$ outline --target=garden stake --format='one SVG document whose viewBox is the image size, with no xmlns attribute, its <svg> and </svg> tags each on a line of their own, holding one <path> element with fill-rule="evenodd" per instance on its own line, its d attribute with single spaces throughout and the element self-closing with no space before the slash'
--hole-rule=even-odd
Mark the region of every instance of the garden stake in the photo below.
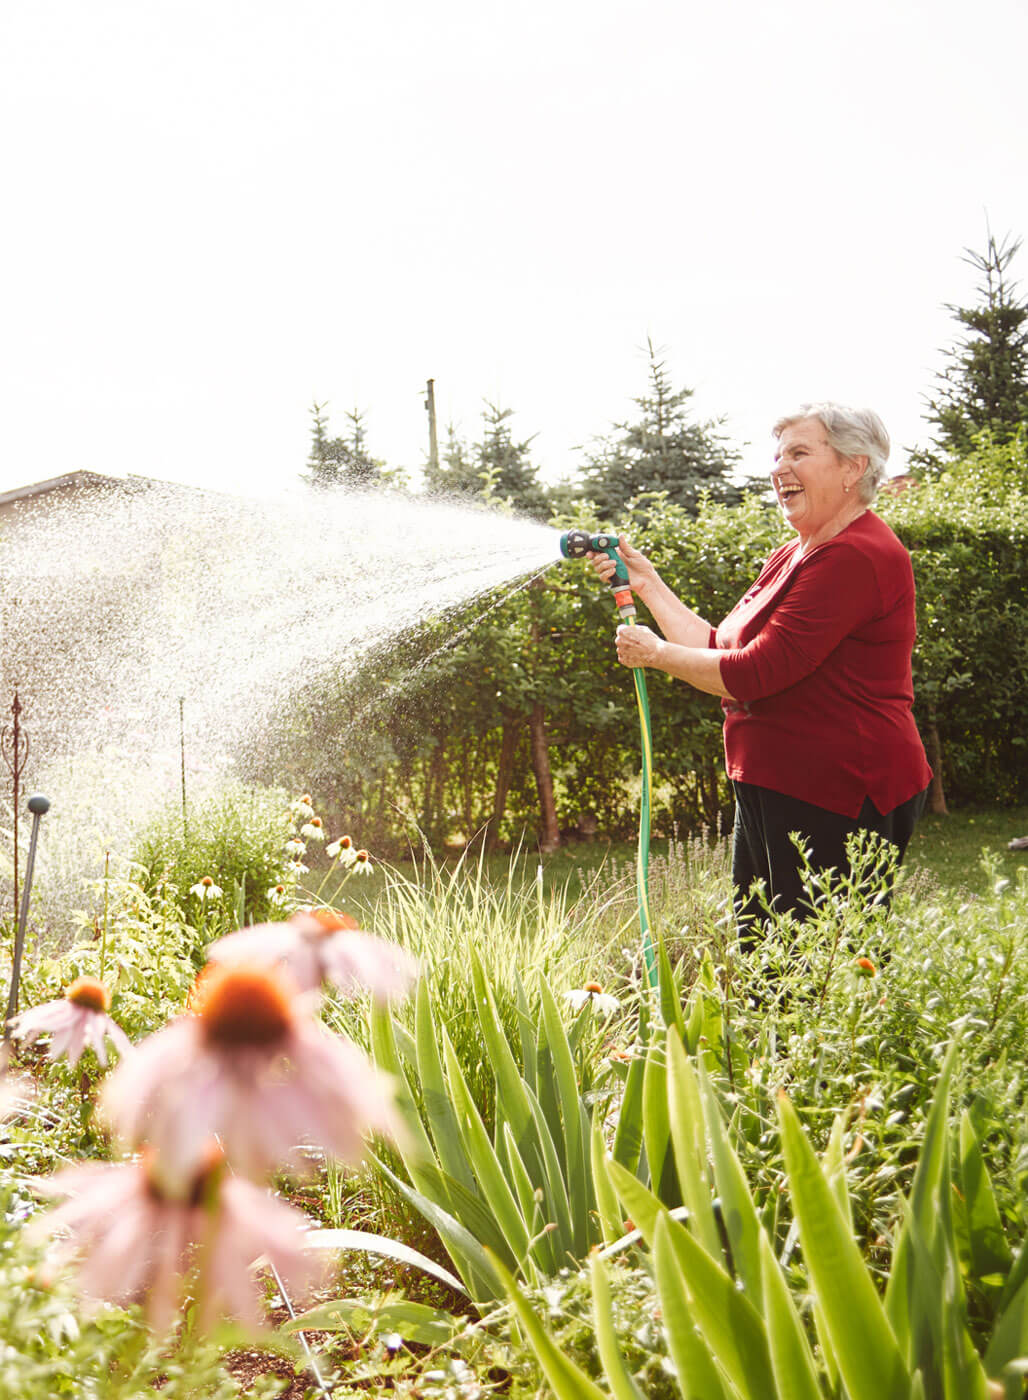
<svg viewBox="0 0 1028 1400">
<path fill-rule="evenodd" d="M 17 1010 L 21 960 L 23 949 L 40 820 L 43 814 L 49 810 L 51 800 L 40 794 L 30 797 L 27 805 L 33 819 L 21 901 L 21 906 L 14 948 L 10 989 L 5 1020 L 5 1039 L 7 1036 L 7 1026 Z"/>
<path fill-rule="evenodd" d="M 0 752 L 12 776 L 13 792 L 13 908 L 16 919 L 18 913 L 19 869 L 18 815 L 20 791 L 20 780 L 28 757 L 29 745 L 28 737 L 20 725 L 21 704 L 18 693 L 15 688 L 11 711 L 14 723 L 5 726 L 0 733 Z"/>
<path fill-rule="evenodd" d="M 638 908 L 643 951 L 648 982 L 651 987 L 657 986 L 656 962 L 651 933 L 649 902 L 649 856 L 651 817 L 652 749 L 651 722 L 644 668 L 632 668 L 640 726 L 642 759 L 640 817 L 636 867 Z M 615 605 L 622 620 L 627 625 L 636 625 L 637 614 L 628 580 L 627 567 L 616 552 L 619 537 L 605 533 L 592 535 L 582 530 L 573 530 L 560 536 L 560 550 L 565 559 L 584 558 L 588 552 L 606 553 L 616 564 L 615 572 L 610 581 Z"/>
</svg>

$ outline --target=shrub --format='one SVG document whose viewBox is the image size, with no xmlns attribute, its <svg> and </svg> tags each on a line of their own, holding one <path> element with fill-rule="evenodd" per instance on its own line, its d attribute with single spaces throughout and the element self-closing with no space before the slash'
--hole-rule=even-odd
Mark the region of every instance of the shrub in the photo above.
<svg viewBox="0 0 1028 1400">
<path fill-rule="evenodd" d="M 162 885 L 173 890 L 182 909 L 191 909 L 189 890 L 205 876 L 210 876 L 222 890 L 226 906 L 240 909 L 245 923 L 258 923 L 272 916 L 267 890 L 286 880 L 291 864 L 284 847 L 293 830 L 288 797 L 283 791 L 236 784 L 224 788 L 190 807 L 185 821 L 180 807 L 169 806 L 156 815 L 137 839 L 132 858 L 144 871 L 140 884 L 147 894 L 155 894 Z"/>
</svg>

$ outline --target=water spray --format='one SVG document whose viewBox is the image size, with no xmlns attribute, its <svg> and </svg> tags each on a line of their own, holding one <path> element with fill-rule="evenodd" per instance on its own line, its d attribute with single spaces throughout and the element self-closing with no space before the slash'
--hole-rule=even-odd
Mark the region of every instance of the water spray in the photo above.
<svg viewBox="0 0 1028 1400">
<path fill-rule="evenodd" d="M 632 668 L 640 725 L 642 759 L 640 817 L 637 857 L 637 886 L 639 918 L 647 977 L 651 987 L 657 984 L 656 963 L 652 939 L 649 906 L 649 853 L 651 816 L 652 744 L 651 723 L 644 667 Z M 585 558 L 590 553 L 605 553 L 615 564 L 615 570 L 609 581 L 617 611 L 625 625 L 636 625 L 637 616 L 627 568 L 617 551 L 619 536 L 607 533 L 592 534 L 583 530 L 573 530 L 560 535 L 560 548 L 562 556 L 569 559 Z"/>
</svg>

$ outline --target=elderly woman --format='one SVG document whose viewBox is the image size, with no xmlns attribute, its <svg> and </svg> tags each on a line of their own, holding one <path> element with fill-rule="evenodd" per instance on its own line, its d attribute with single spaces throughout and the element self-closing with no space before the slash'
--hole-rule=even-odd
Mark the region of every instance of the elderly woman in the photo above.
<svg viewBox="0 0 1028 1400">
<path fill-rule="evenodd" d="M 884 475 L 890 439 L 874 412 L 819 402 L 777 421 L 773 431 L 778 444 L 771 479 L 780 509 L 797 537 L 772 553 L 756 581 L 716 629 L 685 606 L 662 580 L 651 563 L 622 537 L 619 548 L 633 589 L 658 623 L 664 638 L 644 626 L 618 628 L 617 653 L 622 665 L 654 667 L 722 699 L 727 770 L 736 794 L 732 871 L 742 932 L 751 931 L 761 912 L 760 897 L 750 887 L 760 879 L 772 909 L 807 915 L 797 850 L 789 835 L 798 831 L 816 868 L 846 870 L 846 837 L 859 830 L 874 831 L 897 848 L 900 860 L 923 808 L 931 773 L 912 714 L 911 652 L 915 636 L 914 580 L 908 554 L 891 530 L 870 508 Z M 594 568 L 606 578 L 613 571 L 613 561 L 593 555 Z"/>
</svg>

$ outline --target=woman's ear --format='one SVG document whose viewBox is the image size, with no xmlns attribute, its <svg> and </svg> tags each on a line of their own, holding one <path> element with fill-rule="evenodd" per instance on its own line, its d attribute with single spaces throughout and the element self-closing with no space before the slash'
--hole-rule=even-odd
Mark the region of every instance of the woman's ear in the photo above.
<svg viewBox="0 0 1028 1400">
<path fill-rule="evenodd" d="M 864 476 L 869 466 L 869 458 L 866 454 L 847 458 L 844 462 L 844 486 L 848 490 L 855 486 Z"/>
</svg>

